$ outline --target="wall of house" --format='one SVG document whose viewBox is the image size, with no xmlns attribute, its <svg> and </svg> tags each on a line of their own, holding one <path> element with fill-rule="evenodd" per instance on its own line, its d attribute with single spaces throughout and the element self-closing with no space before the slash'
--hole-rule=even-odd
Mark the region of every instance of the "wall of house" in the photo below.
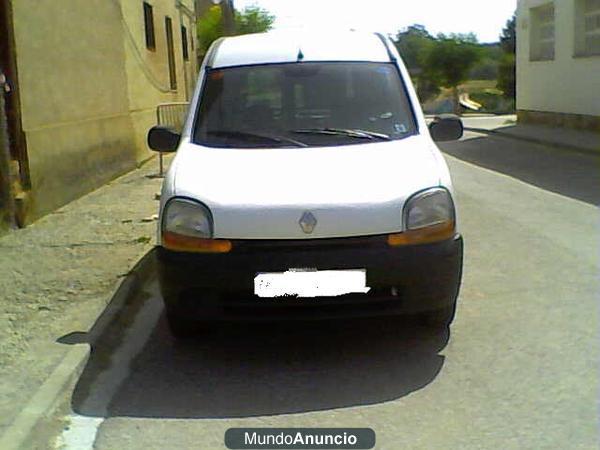
<svg viewBox="0 0 600 450">
<path fill-rule="evenodd" d="M 600 117 L 600 55 L 590 56 L 577 56 L 575 27 L 581 27 L 576 21 L 575 9 L 577 0 L 556 0 L 552 2 L 545 0 L 519 0 L 517 15 L 517 109 L 523 111 L 534 111 L 573 115 Z M 530 61 L 530 36 L 532 21 L 529 9 L 554 2 L 555 14 L 555 37 L 554 60 Z M 523 113 L 522 117 L 530 117 Z"/>
<path fill-rule="evenodd" d="M 143 0 L 122 0 L 122 7 L 125 29 L 125 39 L 126 69 L 128 81 L 128 97 L 136 142 L 136 158 L 140 161 L 152 156 L 146 145 L 146 135 L 150 127 L 156 124 L 156 106 L 161 103 L 186 101 L 191 94 L 197 75 L 197 65 L 191 49 L 191 38 L 196 39 L 195 24 L 185 13 L 185 8 L 177 8 L 175 0 L 145 0 L 153 8 L 155 40 L 155 50 L 150 50 L 146 47 L 143 10 Z M 172 23 L 177 86 L 176 90 L 170 89 L 165 18 L 170 16 Z M 187 28 L 189 61 L 184 62 L 183 55 L 181 29 L 182 24 Z M 180 2 L 190 10 L 194 10 L 194 0 L 185 0 Z"/>
<path fill-rule="evenodd" d="M 181 14 L 176 5 L 182 3 L 194 9 L 193 0 L 147 0 L 154 8 L 156 52 L 147 51 L 145 42 L 143 5 L 141 0 L 12 0 L 16 55 L 20 90 L 22 123 L 27 145 L 32 190 L 27 195 L 27 222 L 31 221 L 98 187 L 152 156 L 146 145 L 146 135 L 149 128 L 156 123 L 156 105 L 163 102 L 182 101 L 186 99 L 186 81 L 181 44 Z M 164 15 L 172 18 L 178 90 L 169 89 Z M 187 67 L 191 78 L 196 76 L 195 59 L 191 57 Z M 184 17 L 189 31 L 194 31 L 192 20 Z M 188 79 L 188 88 L 194 81 Z"/>
<path fill-rule="evenodd" d="M 124 56 L 119 5 L 107 0 L 81 0 L 69 1 L 68 8 L 57 5 L 57 0 L 22 0 L 13 2 L 13 17 L 20 90 L 22 124 L 26 139 L 32 185 L 28 203 L 28 221 L 47 213 L 102 184 L 117 175 L 135 166 L 135 156 L 132 128 L 129 112 L 126 72 L 122 63 Z"/>
</svg>

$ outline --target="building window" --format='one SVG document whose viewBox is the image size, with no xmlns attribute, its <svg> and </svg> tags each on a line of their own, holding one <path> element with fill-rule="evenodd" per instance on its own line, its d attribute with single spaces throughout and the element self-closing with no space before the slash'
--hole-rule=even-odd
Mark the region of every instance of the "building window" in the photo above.
<svg viewBox="0 0 600 450">
<path fill-rule="evenodd" d="M 555 56 L 555 35 L 554 4 L 551 3 L 530 9 L 530 61 L 536 61 L 553 60 Z"/>
<path fill-rule="evenodd" d="M 576 4 L 575 45 L 576 45 L 575 52 L 576 56 L 585 56 L 600 55 L 600 0 L 578 0 Z"/>
<path fill-rule="evenodd" d="M 153 51 L 156 49 L 155 40 L 154 22 L 153 15 L 153 9 L 151 5 L 143 1 L 143 7 L 145 30 L 145 37 L 146 45 L 147 49 Z"/>
<path fill-rule="evenodd" d="M 182 47 L 183 59 L 186 61 L 190 60 L 189 59 L 188 44 L 187 30 L 185 26 L 181 26 Z"/>
<path fill-rule="evenodd" d="M 175 66 L 174 47 L 172 21 L 170 17 L 165 17 L 165 26 L 167 45 L 167 49 L 168 65 L 170 85 L 171 90 L 177 90 L 176 68 Z"/>
</svg>

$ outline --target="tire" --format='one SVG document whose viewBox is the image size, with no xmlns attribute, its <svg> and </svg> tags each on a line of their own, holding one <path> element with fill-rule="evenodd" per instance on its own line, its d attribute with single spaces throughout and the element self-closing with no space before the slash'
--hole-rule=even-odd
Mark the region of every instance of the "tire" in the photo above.
<svg viewBox="0 0 600 450">
<path fill-rule="evenodd" d="M 187 319 L 182 318 L 179 316 L 167 312 L 167 315 L 166 315 L 169 328 L 172 335 L 177 339 L 183 339 L 192 337 L 199 334 L 199 323 L 195 321 Z"/>
<path fill-rule="evenodd" d="M 456 302 L 443 308 L 427 312 L 420 315 L 420 322 L 425 325 L 429 327 L 438 329 L 447 328 L 450 326 L 455 316 L 456 306 Z"/>
</svg>

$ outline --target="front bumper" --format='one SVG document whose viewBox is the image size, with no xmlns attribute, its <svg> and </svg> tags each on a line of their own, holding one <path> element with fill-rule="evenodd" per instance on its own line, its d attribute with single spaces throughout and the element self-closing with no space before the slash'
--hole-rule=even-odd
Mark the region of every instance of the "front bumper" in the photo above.
<svg viewBox="0 0 600 450">
<path fill-rule="evenodd" d="M 249 320 L 308 319 L 409 314 L 435 310 L 452 304 L 457 299 L 462 273 L 463 243 L 460 234 L 449 240 L 431 244 L 392 247 L 387 244 L 386 235 L 365 237 L 304 240 L 234 240 L 232 252 L 224 254 L 195 254 L 171 251 L 159 246 L 155 251 L 162 296 L 169 313 L 184 317 L 195 317 L 201 319 Z M 367 284 L 371 289 L 368 294 L 351 294 L 334 297 L 304 298 L 260 298 L 254 295 L 254 276 L 260 272 L 280 272 L 299 267 L 309 267 L 323 270 L 367 268 Z"/>
</svg>

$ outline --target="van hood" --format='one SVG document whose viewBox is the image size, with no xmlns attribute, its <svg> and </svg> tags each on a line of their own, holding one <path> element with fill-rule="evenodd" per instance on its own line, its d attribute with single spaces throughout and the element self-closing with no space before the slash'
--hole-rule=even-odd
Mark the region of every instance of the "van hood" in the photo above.
<svg viewBox="0 0 600 450">
<path fill-rule="evenodd" d="M 189 143 L 182 144 L 170 170 L 173 182 L 171 192 L 167 192 L 165 200 L 173 196 L 187 197 L 204 203 L 213 215 L 215 238 L 245 239 L 304 239 L 381 234 L 402 231 L 402 208 L 405 202 L 414 192 L 440 185 L 440 169 L 433 153 L 437 150 L 429 139 L 419 134 L 402 140 L 332 147 L 253 149 L 208 148 Z M 310 233 L 300 225 L 301 217 L 309 212 L 317 222 Z"/>
</svg>

